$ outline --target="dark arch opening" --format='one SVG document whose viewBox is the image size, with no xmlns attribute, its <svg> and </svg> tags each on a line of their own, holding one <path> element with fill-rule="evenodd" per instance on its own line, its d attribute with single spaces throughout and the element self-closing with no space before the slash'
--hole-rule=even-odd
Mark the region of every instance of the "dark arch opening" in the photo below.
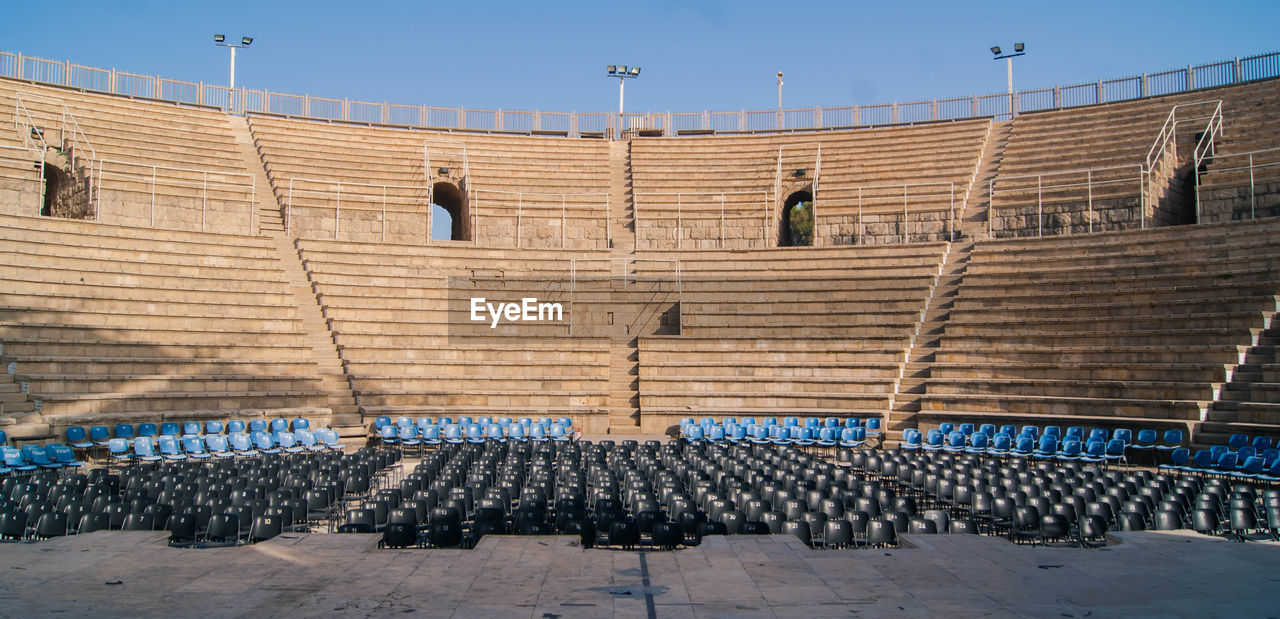
<svg viewBox="0 0 1280 619">
<path fill-rule="evenodd" d="M 441 181 L 434 184 L 432 192 L 433 198 L 431 207 L 432 211 L 432 224 L 431 239 L 436 240 L 457 240 L 466 241 L 471 240 L 470 220 L 466 202 L 463 193 L 458 186 L 448 182 Z M 441 218 L 447 218 L 447 227 L 442 223 Z"/>
<path fill-rule="evenodd" d="M 53 216 L 54 208 L 58 201 L 60 193 L 64 192 L 68 186 L 70 180 L 68 175 L 56 165 L 47 162 L 43 164 L 44 191 L 40 214 L 44 216 Z"/>
<path fill-rule="evenodd" d="M 779 246 L 811 246 L 813 242 L 813 197 L 811 192 L 807 190 L 795 191 L 787 197 L 782 208 L 779 226 Z"/>
</svg>

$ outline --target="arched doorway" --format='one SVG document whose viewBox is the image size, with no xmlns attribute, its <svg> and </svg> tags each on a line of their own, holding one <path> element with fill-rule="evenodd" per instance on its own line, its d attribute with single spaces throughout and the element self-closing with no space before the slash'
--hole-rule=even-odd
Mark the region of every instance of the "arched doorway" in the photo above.
<svg viewBox="0 0 1280 619">
<path fill-rule="evenodd" d="M 467 210 L 467 204 L 462 191 L 453 183 L 441 181 L 434 184 L 432 192 L 433 198 L 431 208 L 432 223 L 431 238 L 435 240 L 457 240 L 466 241 L 471 240 L 470 219 Z"/>
<path fill-rule="evenodd" d="M 793 246 L 811 246 L 813 242 L 813 197 L 811 192 L 807 190 L 792 192 L 786 199 L 780 213 L 778 245 L 782 247 Z"/>
</svg>

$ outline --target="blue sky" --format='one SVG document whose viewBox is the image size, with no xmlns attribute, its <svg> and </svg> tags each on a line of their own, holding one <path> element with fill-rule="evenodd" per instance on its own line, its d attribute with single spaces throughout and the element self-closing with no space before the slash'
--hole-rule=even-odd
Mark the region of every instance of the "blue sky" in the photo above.
<svg viewBox="0 0 1280 619">
<path fill-rule="evenodd" d="M 212 33 L 255 36 L 253 47 L 238 56 L 237 83 L 253 88 L 375 101 L 484 108 L 602 111 L 617 109 L 616 81 L 604 77 L 604 64 L 640 64 L 644 74 L 627 84 L 628 111 L 771 109 L 776 105 L 775 72 L 785 71 L 784 104 L 787 108 L 881 103 L 1004 91 L 1004 66 L 990 59 L 989 46 L 1025 41 L 1030 54 L 1015 61 L 1016 86 L 1030 88 L 1124 76 L 1280 49 L 1275 33 L 1280 19 L 1280 2 L 1122 2 L 986 3 L 938 2 L 760 2 L 753 0 L 661 0 L 625 2 L 287 2 L 224 0 L 218 2 L 69 0 L 56 3 L 9 2 L 0 29 L 0 49 L 140 73 L 219 84 L 227 81 L 227 50 L 213 46 Z"/>
</svg>

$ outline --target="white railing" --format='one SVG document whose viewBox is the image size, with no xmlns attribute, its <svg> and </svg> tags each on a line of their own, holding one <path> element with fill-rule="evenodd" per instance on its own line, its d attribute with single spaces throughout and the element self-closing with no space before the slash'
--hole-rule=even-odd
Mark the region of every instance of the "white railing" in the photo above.
<svg viewBox="0 0 1280 619">
<path fill-rule="evenodd" d="M 1215 154 L 1208 158 L 1213 167 L 1206 172 L 1218 177 L 1208 188 L 1216 190 L 1226 188 L 1243 188 L 1246 184 L 1242 181 L 1222 183 L 1220 176 L 1241 172 L 1248 172 L 1247 184 L 1249 192 L 1250 220 L 1257 218 L 1257 177 L 1259 169 L 1271 172 L 1267 177 L 1269 182 L 1280 180 L 1280 147 L 1237 153 Z M 1201 198 L 1201 171 L 1197 165 L 1195 186 L 1198 218 Z"/>
<path fill-rule="evenodd" d="M 104 221 L 101 200 L 104 190 L 113 193 L 146 195 L 149 199 L 149 227 L 157 228 L 157 190 L 164 187 L 174 187 L 179 189 L 181 197 L 192 197 L 195 189 L 199 189 L 200 213 L 200 232 L 207 231 L 207 222 L 211 200 L 210 191 L 219 192 L 211 201 L 218 203 L 245 203 L 246 235 L 255 235 L 256 183 L 253 174 L 202 169 L 174 167 L 105 158 L 99 161 L 96 177 L 96 220 Z M 143 185 L 146 189 L 131 188 L 120 185 L 113 187 L 106 182 L 108 178 L 118 181 L 130 181 Z M 161 208 L 172 209 L 182 208 L 175 205 L 169 205 Z M 247 179 L 242 183 L 235 179 Z"/>
<path fill-rule="evenodd" d="M 1014 196 L 1034 192 L 1038 219 L 1037 236 L 1043 236 L 1043 226 L 1044 194 L 1046 190 L 1053 191 L 1064 190 L 1084 193 L 1073 197 L 1085 199 L 1089 233 L 1093 231 L 1094 188 L 1130 184 L 1138 188 L 1140 218 L 1144 221 L 1140 225 L 1145 227 L 1145 203 L 1141 197 L 1144 192 L 1147 174 L 1142 164 L 1123 165 L 1014 176 L 1002 176 L 989 181 L 988 194 L 990 198 L 988 220 L 988 236 L 994 236 L 994 221 L 997 215 L 996 198 L 998 194 Z M 1062 180 L 1050 180 L 1050 184 L 1045 184 L 1045 179 L 1067 177 Z M 1027 201 L 1018 201 L 1020 205 L 1025 205 Z"/>
<path fill-rule="evenodd" d="M 40 150 L 34 154 L 28 147 L 0 145 L 0 167 L 9 168 L 16 168 L 25 171 L 16 178 L 25 178 L 25 173 L 34 173 L 38 176 L 40 191 L 40 200 L 34 213 L 38 215 L 43 208 L 44 202 L 44 193 L 46 189 L 44 174 L 45 170 L 45 150 Z M 7 174 L 0 174 L 0 178 L 15 178 Z M 23 205 L 17 204 L 20 214 Z M 38 156 L 39 160 L 33 159 Z"/>
<path fill-rule="evenodd" d="M 287 179 L 287 189 L 284 215 L 286 234 L 292 234 L 295 216 L 300 219 L 309 211 L 332 212 L 334 221 L 332 239 L 337 240 L 341 231 L 341 218 L 344 210 L 364 213 L 375 212 L 379 214 L 381 241 L 386 239 L 388 214 L 400 214 L 421 215 L 425 218 L 423 233 L 424 242 L 430 240 L 430 202 L 427 196 L 429 189 L 419 185 L 395 185 L 351 182 L 331 179 L 314 179 L 298 177 L 291 177 Z M 332 206 L 315 202 L 332 200 Z"/>
<path fill-rule="evenodd" d="M 1219 101 L 1212 115 L 1208 118 L 1197 144 L 1193 152 L 1193 173 L 1195 181 L 1196 213 L 1196 223 L 1200 222 L 1201 218 L 1200 185 L 1200 174 L 1202 163 L 1216 155 L 1217 138 L 1222 136 L 1222 124 L 1223 120 L 1221 108 L 1221 101 Z"/>
<path fill-rule="evenodd" d="M 836 186 L 824 187 L 827 197 L 823 208 L 833 216 L 843 213 L 852 214 L 851 208 L 855 205 L 858 227 L 857 244 L 863 244 L 865 236 L 864 211 L 869 210 L 875 213 L 891 212 L 901 216 L 899 229 L 902 242 L 909 242 L 910 212 L 923 212 L 931 212 L 939 209 L 931 207 L 945 202 L 948 215 L 947 224 L 948 235 L 954 230 L 956 189 L 954 181 L 937 181 L 936 182 L 872 185 Z M 818 210 L 814 209 L 814 230 L 819 225 Z M 832 193 L 846 198 L 831 198 Z M 922 204 L 929 205 L 921 209 Z M 856 191 L 856 199 L 852 197 Z"/>
<path fill-rule="evenodd" d="M 656 130 L 669 137 L 683 134 L 796 131 L 953 120 L 980 117 L 1011 118 L 1015 109 L 1019 113 L 1143 98 L 1280 76 L 1280 51 L 1154 73 L 1048 88 L 1001 93 L 883 104 L 784 110 L 779 128 L 777 110 L 753 110 L 627 113 L 621 120 L 616 113 L 476 110 L 359 101 L 210 85 L 89 67 L 0 51 L 0 76 L 127 96 L 218 108 L 237 114 L 259 113 L 325 120 L 425 128 L 577 136 L 589 135 L 619 135 L 624 128 Z"/>
<path fill-rule="evenodd" d="M 561 193 L 473 189 L 467 199 L 472 205 L 472 220 L 476 221 L 483 217 L 513 217 L 515 221 L 515 248 L 523 247 L 523 231 L 525 219 L 559 220 L 560 233 L 559 248 L 567 247 L 567 238 L 570 221 L 575 224 L 583 220 L 598 222 L 605 230 L 602 241 L 606 249 L 609 238 L 608 225 L 611 218 L 608 192 Z M 514 204 L 515 213 L 495 214 L 498 209 L 510 210 Z M 485 195 L 493 196 L 488 200 L 481 199 Z"/>
<path fill-rule="evenodd" d="M 757 190 L 753 191 L 689 192 L 642 192 L 634 194 L 634 222 L 638 245 L 642 223 L 646 219 L 653 221 L 669 221 L 674 219 L 675 224 L 674 231 L 676 247 L 681 248 L 685 237 L 684 226 L 686 221 L 718 221 L 717 247 L 724 248 L 726 221 L 760 219 L 760 239 L 767 242 L 770 216 L 770 199 L 767 191 Z"/>
</svg>

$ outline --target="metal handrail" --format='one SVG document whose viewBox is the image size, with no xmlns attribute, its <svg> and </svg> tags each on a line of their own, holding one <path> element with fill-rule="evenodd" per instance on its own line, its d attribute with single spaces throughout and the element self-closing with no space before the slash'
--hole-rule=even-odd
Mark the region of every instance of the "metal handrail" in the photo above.
<svg viewBox="0 0 1280 619">
<path fill-rule="evenodd" d="M 101 218 L 101 201 L 102 184 L 108 174 L 120 178 L 150 183 L 150 227 L 155 228 L 156 202 L 156 185 L 162 182 L 167 185 L 201 187 L 201 231 L 205 232 L 209 188 L 248 190 L 248 235 L 254 234 L 254 211 L 256 207 L 256 177 L 249 173 L 214 171 L 205 169 L 155 165 L 118 159 L 105 158 L 98 161 L 98 172 L 96 176 L 98 203 L 97 218 Z M 151 170 L 151 176 L 141 176 L 107 168 L 108 164 L 147 169 Z M 201 181 L 181 179 L 173 177 L 161 177 L 156 173 L 160 170 L 196 174 L 201 176 Z M 250 181 L 246 184 L 239 184 L 215 180 L 219 177 L 246 177 Z M 212 174 L 216 179 L 211 183 L 208 178 Z"/>
<path fill-rule="evenodd" d="M 679 136 L 685 127 L 698 126 L 694 131 L 755 132 L 800 131 L 1011 116 L 1015 100 L 1018 112 L 1058 109 L 1151 97 L 1280 76 L 1280 52 L 1270 52 L 1247 57 L 1113 79 L 1019 91 L 1011 98 L 1008 92 L 871 105 L 836 106 L 783 110 L 783 127 L 752 128 L 753 118 L 775 118 L 778 110 L 749 110 L 627 114 L 638 126 L 658 128 L 667 136 Z M 99 92 L 142 97 L 204 107 L 221 107 L 235 114 L 264 113 L 322 120 L 409 127 L 523 133 L 553 131 L 578 138 L 584 133 L 615 129 L 616 115 L 602 112 L 564 112 L 476 110 L 331 99 L 263 90 L 237 89 L 87 67 L 0 50 L 0 75 L 24 80 Z M 504 114 L 532 120 L 528 127 L 509 131 L 503 123 Z M 104 79 L 83 79 L 87 71 Z M 1046 98 L 1051 97 L 1048 103 L 1028 103 Z M 273 99 L 287 103 L 273 107 Z M 552 120 L 551 129 L 543 119 Z M 1108 96 L 1118 88 L 1120 94 Z"/>
</svg>

